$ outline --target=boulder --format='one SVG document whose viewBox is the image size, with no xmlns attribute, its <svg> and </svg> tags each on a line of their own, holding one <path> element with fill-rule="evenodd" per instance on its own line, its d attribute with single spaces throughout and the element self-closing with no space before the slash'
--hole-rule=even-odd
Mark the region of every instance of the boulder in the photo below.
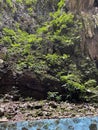
<svg viewBox="0 0 98 130">
<path fill-rule="evenodd" d="M 0 108 L 0 117 L 4 116 L 4 108 Z"/>
</svg>

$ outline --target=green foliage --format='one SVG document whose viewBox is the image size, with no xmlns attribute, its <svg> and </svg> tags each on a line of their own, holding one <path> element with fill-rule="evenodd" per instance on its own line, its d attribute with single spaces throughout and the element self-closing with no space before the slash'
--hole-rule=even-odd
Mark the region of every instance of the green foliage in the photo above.
<svg viewBox="0 0 98 130">
<path fill-rule="evenodd" d="M 61 43 L 72 44 L 73 42 L 71 38 L 73 37 L 69 37 L 69 33 L 71 36 L 71 29 L 70 31 L 71 28 L 67 26 L 70 26 L 74 24 L 73 21 L 73 15 L 71 14 L 66 14 L 65 12 L 60 15 L 60 14 L 59 10 L 57 15 L 56 13 L 57 16 L 55 16 L 55 14 L 52 16 L 56 18 L 52 20 L 51 23 L 52 27 L 54 31 L 53 32 L 53 38 L 60 41 Z M 66 36 L 65 34 L 66 32 Z"/>
<path fill-rule="evenodd" d="M 13 7 L 13 3 L 12 0 L 6 0 L 6 4 L 7 3 L 9 7 Z"/>
<path fill-rule="evenodd" d="M 58 4 L 58 10 L 55 12 L 50 13 L 51 20 L 44 23 L 41 27 L 37 29 L 37 35 L 43 39 L 41 44 L 42 44 L 43 47 L 44 45 L 44 49 L 45 51 L 45 46 L 52 46 L 50 47 L 52 48 L 46 50 L 48 51 L 44 53 L 57 53 L 58 53 L 62 55 L 66 53 L 66 51 L 68 55 L 70 52 L 68 53 L 66 49 L 67 46 L 74 46 L 78 43 L 79 44 L 81 39 L 79 34 L 81 33 L 79 31 L 81 27 L 81 22 L 76 20 L 73 19 L 75 19 L 74 15 L 70 13 L 66 13 L 63 9 L 65 7 L 65 3 L 64 0 L 61 0 Z M 51 49 L 51 52 L 49 50 Z"/>
<path fill-rule="evenodd" d="M 48 31 L 48 27 L 46 23 L 46 27 L 45 25 L 40 28 L 37 29 L 37 33 L 39 34 L 42 34 Z"/>
<path fill-rule="evenodd" d="M 15 31 L 11 29 L 7 28 L 3 28 L 3 35 L 8 36 L 14 36 L 15 35 Z"/>
<path fill-rule="evenodd" d="M 72 14 L 68 14 L 64 12 L 60 13 L 62 12 L 60 10 L 56 11 L 58 12 L 52 13 L 50 15 L 52 18 L 52 20 L 48 22 L 45 23 L 42 27 L 37 30 L 37 33 L 40 35 L 44 35 L 44 38 L 49 39 L 51 41 L 55 41 L 57 40 L 61 42 L 62 43 L 67 44 L 65 45 L 73 44 L 72 28 L 74 25 L 74 20 L 73 22 L 74 16 Z"/>
<path fill-rule="evenodd" d="M 63 95 L 64 98 L 70 100 L 82 100 L 84 97 L 86 90 L 84 85 L 80 82 L 80 78 L 73 74 L 72 74 L 65 76 L 61 76 L 61 78 L 60 78 L 62 82 L 63 85 L 62 86 L 63 90 L 64 88 L 65 93 Z"/>
<path fill-rule="evenodd" d="M 80 78 L 73 74 L 70 74 L 66 76 L 61 76 L 61 81 L 66 83 L 67 84 L 69 88 L 67 89 L 74 89 L 71 91 L 78 89 L 82 90 L 81 91 L 85 89 L 85 86 L 83 85 L 81 85 Z"/>
<path fill-rule="evenodd" d="M 67 72 L 66 62 L 69 60 L 70 56 L 71 55 L 66 54 L 64 50 L 63 52 L 62 49 L 65 50 L 66 46 L 72 45 L 76 43 L 74 42 L 75 38 L 74 35 L 73 37 L 74 25 L 75 25 L 74 20 L 74 16 L 70 13 L 68 14 L 63 11 L 61 11 L 61 5 L 60 3 L 59 8 L 55 13 L 51 14 L 51 20 L 45 23 L 41 27 L 37 29 L 36 34 L 29 34 L 26 32 L 19 29 L 15 30 L 16 31 L 6 28 L 4 28 L 3 31 L 4 36 L 1 40 L 1 42 L 2 42 L 8 46 L 8 53 L 9 53 L 8 57 L 10 61 L 12 60 L 14 61 L 13 65 L 14 71 L 24 71 L 25 69 L 29 69 L 34 72 L 38 75 L 43 77 L 43 79 L 47 77 L 54 79 L 58 78 L 57 79 L 57 81 L 61 80 L 62 81 L 59 77 Z M 82 91 L 83 90 L 83 86 L 79 83 L 81 82 L 73 81 L 72 80 L 72 79 L 65 81 L 68 83 L 66 83 L 71 93 L 78 89 Z M 55 101 L 56 100 L 60 100 L 60 96 L 54 94 Z M 48 51 L 47 50 L 44 54 L 45 49 L 48 50 L 48 44 L 50 47 L 52 44 L 53 48 L 50 48 L 49 47 L 49 51 L 51 49 L 51 53 Z M 3 40 L 6 39 L 6 35 L 9 40 Z M 5 42 L 8 41 L 8 43 Z M 59 49 L 59 54 L 58 52 Z M 63 76 L 62 79 L 64 78 Z M 45 47 L 46 45 L 46 49 Z"/>
<path fill-rule="evenodd" d="M 16 0 L 16 2 L 20 3 L 24 3 L 25 5 L 29 6 L 37 2 L 37 0 Z"/>
<path fill-rule="evenodd" d="M 30 15 L 32 13 L 33 9 L 32 7 L 31 7 L 27 9 Z"/>
<path fill-rule="evenodd" d="M 59 93 L 60 92 L 50 92 L 49 90 L 47 98 L 48 100 L 61 101 L 62 97 Z"/>
<path fill-rule="evenodd" d="M 22 3 L 23 0 L 16 0 L 16 2 L 21 3 Z"/>
<path fill-rule="evenodd" d="M 87 58 L 84 58 L 80 61 L 79 66 L 80 71 L 81 69 L 81 74 L 84 81 L 85 82 L 89 80 L 90 79 L 95 79 L 96 81 L 98 73 L 98 72 L 96 68 L 96 64 L 95 66 L 94 62 L 91 61 L 90 58 L 86 57 Z"/>
<path fill-rule="evenodd" d="M 60 77 L 62 82 L 68 81 L 68 80 L 76 82 L 80 82 L 80 78 L 77 76 L 73 74 L 69 74 L 66 76 L 62 76 Z"/>
<path fill-rule="evenodd" d="M 2 33 L 3 35 L 0 40 L 0 44 L 5 46 L 6 47 L 7 47 L 8 52 L 7 61 L 12 70 L 16 73 L 19 72 L 23 73 L 25 70 L 29 70 L 34 73 L 35 73 L 41 82 L 46 88 L 47 90 L 52 85 L 55 89 L 56 87 L 55 92 L 53 92 L 49 90 L 48 95 L 48 99 L 51 100 L 55 100 L 57 101 L 62 99 L 62 97 L 65 97 L 65 99 L 77 99 L 82 100 L 85 96 L 86 88 L 92 87 L 96 87 L 97 86 L 96 79 L 97 75 L 95 70 L 95 66 L 91 63 L 90 59 L 85 59 L 84 56 L 82 61 L 81 54 L 81 53 L 79 49 L 76 50 L 76 46 L 79 46 L 81 40 L 80 35 L 80 31 L 82 27 L 82 25 L 80 21 L 76 19 L 74 15 L 70 13 L 66 13 L 64 10 L 65 6 L 65 0 L 60 0 L 58 4 L 58 9 L 54 12 L 50 13 L 49 20 L 44 23 L 40 24 L 37 29 L 36 28 L 35 34 L 29 34 L 24 28 L 24 31 L 20 29 L 20 27 L 19 23 L 16 23 L 16 26 L 15 30 L 8 28 L 7 27 L 2 29 Z M 31 5 L 36 4 L 36 0 L 16 0 L 17 4 L 24 4 L 27 12 L 32 13 L 33 9 Z M 13 5 L 11 0 L 6 0 L 6 1 L 10 8 Z M 58 85 L 61 90 L 61 92 L 59 94 Z M 75 53 L 78 50 L 79 55 Z M 64 91 L 62 91 L 63 88 Z"/>
<path fill-rule="evenodd" d="M 68 90 L 74 93 L 74 91 L 79 90 L 82 92 L 83 91 L 84 93 L 85 87 L 85 86 L 80 84 L 80 83 L 68 80 L 67 79 L 67 84 L 68 86 L 66 87 L 69 87 Z"/>
<path fill-rule="evenodd" d="M 95 79 L 91 79 L 89 80 L 86 82 L 85 81 L 85 85 L 84 83 L 85 87 L 91 89 L 89 88 L 96 87 L 97 83 Z"/>
<path fill-rule="evenodd" d="M 12 43 L 12 40 L 7 36 L 6 36 L 1 39 L 3 40 L 0 40 L 1 43 L 2 41 L 2 44 L 7 45 L 8 45 Z"/>
<path fill-rule="evenodd" d="M 38 1 L 36 0 L 24 0 L 25 4 L 29 6 L 30 5 L 34 4 Z"/>
<path fill-rule="evenodd" d="M 58 63 L 59 61 L 59 55 L 55 54 L 47 54 L 46 58 L 48 62 L 52 65 L 54 65 Z"/>
<path fill-rule="evenodd" d="M 57 65 L 61 65 L 61 64 L 63 61 L 68 59 L 70 57 L 66 54 L 64 54 L 61 56 L 55 53 L 53 54 L 47 54 L 46 57 L 46 61 L 47 61 L 49 65 L 53 65 L 53 66 Z"/>
<path fill-rule="evenodd" d="M 58 4 L 58 8 L 61 9 L 65 4 L 65 0 L 60 0 Z"/>
</svg>

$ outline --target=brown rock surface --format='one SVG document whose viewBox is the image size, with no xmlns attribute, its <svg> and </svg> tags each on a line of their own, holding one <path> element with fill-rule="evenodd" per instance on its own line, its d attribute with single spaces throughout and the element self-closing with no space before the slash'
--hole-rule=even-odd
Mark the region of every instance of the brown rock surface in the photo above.
<svg viewBox="0 0 98 130">
<path fill-rule="evenodd" d="M 1 122 L 6 121 L 13 121 L 30 120 L 40 119 L 55 118 L 66 118 L 75 117 L 92 116 L 97 116 L 98 114 L 98 104 L 83 103 L 81 104 L 64 102 L 56 103 L 58 102 L 43 100 L 39 101 L 35 101 L 31 100 L 33 101 L 20 101 L 14 102 L 12 101 L 4 103 L 5 102 L 1 102 L 1 107 L 5 108 L 4 109 L 4 117 L 1 117 L 0 120 Z M 42 106 L 38 108 L 40 109 L 36 109 L 36 106 Z M 32 109 L 29 107 L 27 106 L 33 106 Z M 52 106 L 55 105 L 56 107 Z"/>
</svg>

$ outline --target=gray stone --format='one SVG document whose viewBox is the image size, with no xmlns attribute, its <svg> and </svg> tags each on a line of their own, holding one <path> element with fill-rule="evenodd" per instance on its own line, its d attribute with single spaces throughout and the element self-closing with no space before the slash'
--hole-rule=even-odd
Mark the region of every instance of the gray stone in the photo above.
<svg viewBox="0 0 98 130">
<path fill-rule="evenodd" d="M 92 124 L 89 126 L 90 130 L 97 130 L 97 124 Z"/>
</svg>

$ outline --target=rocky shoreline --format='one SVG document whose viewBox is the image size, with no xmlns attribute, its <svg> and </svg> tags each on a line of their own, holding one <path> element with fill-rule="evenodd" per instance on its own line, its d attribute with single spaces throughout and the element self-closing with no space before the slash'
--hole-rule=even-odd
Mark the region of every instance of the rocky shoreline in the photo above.
<svg viewBox="0 0 98 130">
<path fill-rule="evenodd" d="M 13 121 L 18 121 L 31 120 L 48 119 L 52 119 L 69 118 L 76 117 L 93 116 L 98 116 L 98 104 L 84 103 L 78 103 L 60 102 L 50 101 L 46 100 L 36 101 L 30 100 L 32 101 L 9 101 L 5 100 L 7 101 L 0 101 L 0 122 Z"/>
</svg>

